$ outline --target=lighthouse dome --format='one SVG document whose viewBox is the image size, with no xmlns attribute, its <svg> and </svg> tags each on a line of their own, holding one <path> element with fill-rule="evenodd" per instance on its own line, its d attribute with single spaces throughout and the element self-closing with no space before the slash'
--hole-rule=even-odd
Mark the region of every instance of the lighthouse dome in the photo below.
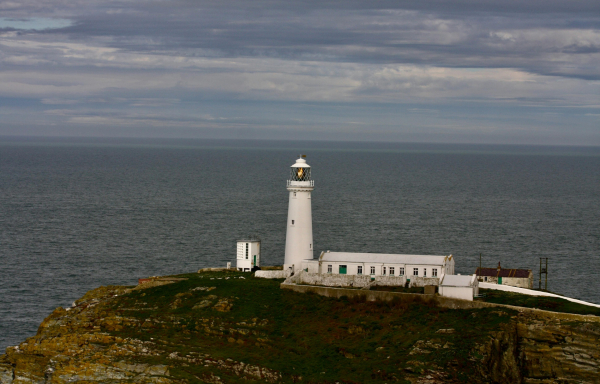
<svg viewBox="0 0 600 384">
<path fill-rule="evenodd" d="M 290 167 L 297 168 L 310 168 L 310 165 L 308 165 L 305 159 L 301 157 L 296 160 L 296 161 L 297 162 Z"/>
</svg>

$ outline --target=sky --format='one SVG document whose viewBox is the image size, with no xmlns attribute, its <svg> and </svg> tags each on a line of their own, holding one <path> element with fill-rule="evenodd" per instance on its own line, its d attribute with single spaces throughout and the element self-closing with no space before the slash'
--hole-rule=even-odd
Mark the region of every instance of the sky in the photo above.
<svg viewBox="0 0 600 384">
<path fill-rule="evenodd" d="M 320 0 L 289 1 L 269 0 L 101 0 L 0 0 L 0 136 L 40 136 L 315 140 L 562 145 L 600 145 L 600 1 L 596 0 L 408 0 L 404 1 Z"/>
</svg>

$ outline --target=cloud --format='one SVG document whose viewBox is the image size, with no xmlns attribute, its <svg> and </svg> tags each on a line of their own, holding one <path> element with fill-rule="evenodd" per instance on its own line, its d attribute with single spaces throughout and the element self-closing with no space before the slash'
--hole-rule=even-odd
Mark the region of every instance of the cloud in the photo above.
<svg viewBox="0 0 600 384">
<path fill-rule="evenodd" d="M 37 100 L 37 105 L 26 106 L 56 123 L 91 125 L 144 125 L 232 127 L 258 125 L 330 130 L 359 129 L 375 124 L 382 131 L 408 129 L 408 123 L 425 130 L 434 127 L 448 131 L 504 132 L 517 116 L 534 132 L 540 132 L 548 112 L 559 108 L 588 128 L 600 105 L 600 2 L 592 1 L 529 0 L 525 1 L 458 0 L 454 1 L 326 1 L 228 0 L 216 1 L 160 0 L 143 1 L 100 0 L 25 0 L 18 2 L 0 1 L 0 99 Z M 52 105 L 65 106 L 70 109 L 42 109 Z M 24 112 L 24 122 L 33 117 Z M 393 112 L 403 111 L 401 120 Z M 301 115 L 304 107 L 311 115 Z"/>
<path fill-rule="evenodd" d="M 50 13 L 72 21 L 72 26 L 40 32 L 39 37 L 50 34 L 53 40 L 60 40 L 117 49 L 122 53 L 137 52 L 192 58 L 212 58 L 267 57 L 295 60 L 392 64 L 423 64 L 435 66 L 493 68 L 518 68 L 524 71 L 539 74 L 599 79 L 599 70 L 592 65 L 597 59 L 600 48 L 598 29 L 600 21 L 600 6 L 595 1 L 539 1 L 517 2 L 470 1 L 376 2 L 355 1 L 339 2 L 291 2 L 258 0 L 252 2 L 232 1 L 210 2 L 206 1 L 88 2 L 58 3 Z M 48 14 L 48 3 L 28 1 L 13 11 L 14 15 Z"/>
<path fill-rule="evenodd" d="M 55 105 L 67 105 L 76 104 L 80 102 L 77 100 L 73 100 L 57 98 L 44 98 L 41 100 L 42 104 Z"/>
<path fill-rule="evenodd" d="M 38 30 L 38 31 L 50 29 L 63 28 L 70 26 L 72 24 L 70 20 L 65 19 L 49 18 L 0 18 L 0 29 L 11 29 L 34 30 Z"/>
</svg>

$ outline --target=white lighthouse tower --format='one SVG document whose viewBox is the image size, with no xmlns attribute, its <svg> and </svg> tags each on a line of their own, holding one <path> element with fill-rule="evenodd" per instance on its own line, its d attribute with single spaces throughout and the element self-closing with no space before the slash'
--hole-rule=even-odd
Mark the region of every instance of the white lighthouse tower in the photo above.
<svg viewBox="0 0 600 384">
<path fill-rule="evenodd" d="M 308 259 L 313 259 L 313 245 L 312 224 L 311 201 L 311 193 L 314 188 L 314 182 L 311 178 L 311 169 L 304 158 L 302 154 L 291 167 L 291 176 L 287 183 L 287 189 L 289 192 L 289 202 L 284 265 L 284 270 L 291 269 L 293 273 L 301 270 L 302 261 Z"/>
</svg>

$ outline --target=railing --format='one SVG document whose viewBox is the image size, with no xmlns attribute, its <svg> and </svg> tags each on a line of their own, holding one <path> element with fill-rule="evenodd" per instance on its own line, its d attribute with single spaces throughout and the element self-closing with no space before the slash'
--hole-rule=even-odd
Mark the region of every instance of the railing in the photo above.
<svg viewBox="0 0 600 384">
<path fill-rule="evenodd" d="M 294 186 L 305 187 L 307 186 L 314 187 L 314 180 L 306 181 L 297 181 L 287 180 L 287 186 Z"/>
</svg>

